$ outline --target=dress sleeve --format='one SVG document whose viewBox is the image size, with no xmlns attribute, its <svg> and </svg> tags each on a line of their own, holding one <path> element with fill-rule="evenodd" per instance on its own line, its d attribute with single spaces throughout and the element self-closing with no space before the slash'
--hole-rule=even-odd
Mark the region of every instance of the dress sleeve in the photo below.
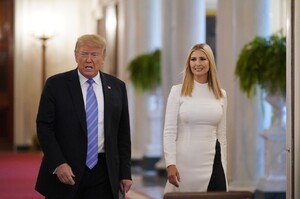
<svg viewBox="0 0 300 199">
<path fill-rule="evenodd" d="M 170 165 L 176 165 L 176 148 L 177 132 L 178 126 L 177 128 L 178 118 L 179 107 L 180 91 L 180 87 L 178 86 L 173 86 L 169 94 L 167 102 L 165 117 L 164 130 L 163 135 L 163 139 L 164 155 L 166 163 L 166 168 Z"/>
<path fill-rule="evenodd" d="M 223 109 L 223 114 L 221 119 L 217 127 L 217 139 L 219 140 L 221 148 L 221 156 L 223 169 L 227 180 L 227 146 L 226 129 L 226 123 L 227 105 L 227 98 L 226 91 L 224 90 L 222 90 L 224 96 L 221 100 L 222 105 Z"/>
</svg>

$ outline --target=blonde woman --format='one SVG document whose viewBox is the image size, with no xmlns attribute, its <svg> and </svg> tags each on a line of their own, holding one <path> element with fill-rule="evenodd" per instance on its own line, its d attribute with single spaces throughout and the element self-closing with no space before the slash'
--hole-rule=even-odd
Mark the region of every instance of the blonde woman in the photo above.
<svg viewBox="0 0 300 199">
<path fill-rule="evenodd" d="M 164 135 L 164 154 L 166 163 L 168 179 L 164 192 L 195 192 L 218 191 L 227 191 L 228 186 L 226 174 L 227 163 L 226 158 L 226 121 L 227 99 L 225 90 L 222 89 L 217 78 L 217 71 L 213 53 L 210 47 L 206 44 L 196 44 L 191 49 L 188 55 L 185 65 L 183 83 L 172 87 L 168 98 L 165 117 Z"/>
</svg>

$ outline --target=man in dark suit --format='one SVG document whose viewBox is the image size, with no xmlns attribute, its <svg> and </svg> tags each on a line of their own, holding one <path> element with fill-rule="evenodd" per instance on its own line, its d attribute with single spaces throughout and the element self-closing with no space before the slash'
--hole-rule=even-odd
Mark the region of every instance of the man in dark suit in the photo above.
<svg viewBox="0 0 300 199">
<path fill-rule="evenodd" d="M 108 74 L 101 72 L 101 67 L 104 63 L 106 50 L 106 41 L 100 35 L 84 35 L 78 38 L 75 48 L 75 57 L 78 67 L 74 70 L 52 76 L 46 82 L 41 97 L 37 117 L 37 135 L 44 155 L 38 176 L 35 189 L 48 199 L 117 199 L 119 192 L 126 193 L 130 188 L 132 184 L 131 171 L 131 144 L 127 94 L 124 82 Z M 95 131 L 93 142 L 96 143 L 95 153 L 92 166 L 88 165 L 89 161 L 87 157 L 91 129 L 89 126 L 87 117 L 88 113 L 87 108 L 89 99 L 86 98 L 91 89 L 93 94 L 96 107 L 91 108 L 95 119 L 95 126 L 91 128 Z"/>
</svg>

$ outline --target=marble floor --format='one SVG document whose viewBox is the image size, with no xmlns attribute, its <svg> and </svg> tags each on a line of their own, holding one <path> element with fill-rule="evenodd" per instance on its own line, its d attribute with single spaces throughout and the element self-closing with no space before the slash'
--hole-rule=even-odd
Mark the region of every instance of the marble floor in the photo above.
<svg viewBox="0 0 300 199">
<path fill-rule="evenodd" d="M 166 181 L 166 177 L 162 175 L 160 175 L 155 171 L 143 171 L 140 167 L 136 166 L 134 166 L 132 171 L 133 177 L 133 182 L 132 189 L 145 194 L 151 197 L 151 199 L 162 199 L 163 197 L 163 192 Z"/>
</svg>

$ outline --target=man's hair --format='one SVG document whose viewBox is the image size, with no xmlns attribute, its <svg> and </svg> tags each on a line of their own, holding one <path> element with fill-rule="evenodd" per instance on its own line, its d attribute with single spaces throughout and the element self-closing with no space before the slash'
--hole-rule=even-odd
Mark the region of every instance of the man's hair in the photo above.
<svg viewBox="0 0 300 199">
<path fill-rule="evenodd" d="M 77 39 L 77 41 L 75 47 L 75 53 L 77 52 L 79 48 L 83 45 L 89 45 L 101 48 L 104 52 L 106 49 L 106 40 L 100 35 L 90 34 L 86 34 L 81 36 Z"/>
</svg>

